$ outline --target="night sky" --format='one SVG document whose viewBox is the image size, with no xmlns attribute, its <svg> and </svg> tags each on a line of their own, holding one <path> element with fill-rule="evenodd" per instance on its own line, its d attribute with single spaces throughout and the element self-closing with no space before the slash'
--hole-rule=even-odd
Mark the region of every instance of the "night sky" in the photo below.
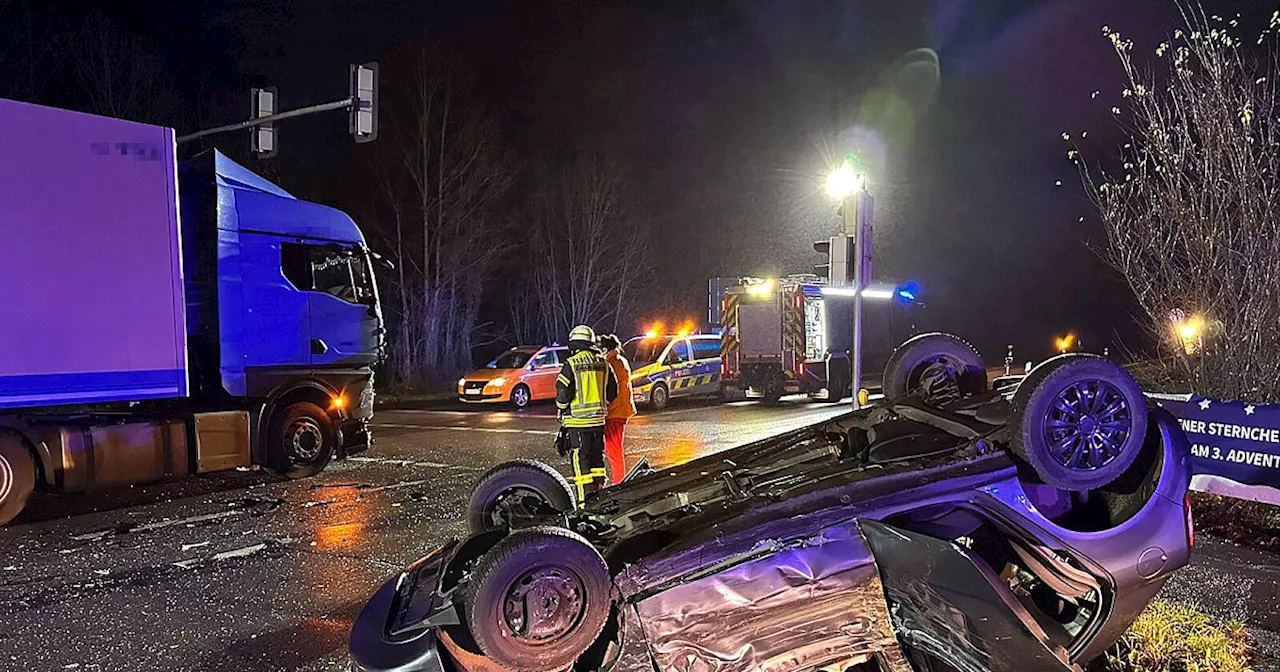
<svg viewBox="0 0 1280 672">
<path fill-rule="evenodd" d="M 642 218 L 652 226 L 657 289 L 636 319 L 705 315 L 707 277 L 808 272 L 818 260 L 811 243 L 837 231 L 836 208 L 820 190 L 821 172 L 848 137 L 861 138 L 877 200 L 877 281 L 917 280 L 927 307 L 921 325 L 967 335 L 993 364 L 1012 342 L 1021 361 L 1049 355 L 1053 335 L 1074 329 L 1089 350 L 1145 347 L 1128 290 L 1085 244 L 1100 234 L 1060 135 L 1088 130 L 1099 159 L 1123 141 L 1107 110 L 1119 100 L 1119 70 L 1101 26 L 1109 25 L 1133 36 L 1138 54 L 1149 53 L 1178 20 L 1174 0 L 935 0 L 776 0 L 700 1 L 481 0 L 441 2 L 159 0 L 109 3 L 0 1 L 0 20 L 9 25 L 10 54 L 25 23 L 55 33 L 95 4 L 116 24 L 143 37 L 156 51 L 184 109 L 171 122 L 182 132 L 244 118 L 250 84 L 276 84 L 285 108 L 344 97 L 348 63 L 392 59 L 397 51 L 426 41 L 457 54 L 474 93 L 500 112 L 505 140 L 523 157 L 547 156 L 581 143 L 601 147 L 620 160 L 636 186 Z M 280 131 L 281 152 L 267 172 L 300 196 L 342 207 L 358 217 L 369 208 L 371 186 L 358 167 L 367 146 L 353 146 L 338 115 L 290 121 Z M 54 70 L 36 91 L 10 67 L 4 74 L 4 96 L 75 107 L 74 81 Z M 935 88 L 901 57 L 926 47 L 936 53 L 940 75 Z M 1257 3 L 1224 0 L 1205 4 L 1211 12 L 1260 12 Z M 502 292 L 494 291 L 487 311 L 501 317 Z M 377 241 L 378 222 L 361 222 Z M 872 95 L 889 89 L 897 98 Z"/>
</svg>

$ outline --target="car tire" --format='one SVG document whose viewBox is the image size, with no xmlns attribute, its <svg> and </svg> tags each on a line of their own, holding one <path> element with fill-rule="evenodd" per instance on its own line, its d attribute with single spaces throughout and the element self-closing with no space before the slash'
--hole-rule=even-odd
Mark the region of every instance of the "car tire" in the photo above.
<svg viewBox="0 0 1280 672">
<path fill-rule="evenodd" d="M 984 392 L 988 388 L 985 364 L 979 353 L 968 342 L 951 334 L 935 332 L 916 336 L 906 341 L 894 351 L 887 362 L 882 379 L 883 394 L 888 399 L 897 399 L 916 391 L 921 377 L 930 366 L 936 364 L 945 364 L 954 372 L 956 385 L 960 394 L 964 396 Z"/>
<path fill-rule="evenodd" d="M 36 465 L 32 455 L 18 438 L 9 434 L 0 433 L 0 527 L 15 519 L 24 508 L 35 487 L 36 481 Z"/>
<path fill-rule="evenodd" d="M 1009 425 L 1012 451 L 1030 466 L 1038 478 L 1047 484 L 1065 490 L 1079 491 L 1097 489 L 1110 483 L 1124 473 L 1138 456 L 1146 439 L 1148 412 L 1147 400 L 1136 380 L 1120 365 L 1095 355 L 1074 353 L 1043 362 L 1019 386 L 1012 401 Z"/>
<path fill-rule="evenodd" d="M 649 405 L 652 410 L 664 410 L 668 405 L 670 400 L 669 391 L 666 385 L 662 383 L 658 383 L 653 386 L 650 395 L 650 401 Z"/>
<path fill-rule="evenodd" d="M 324 409 L 312 402 L 296 402 L 277 412 L 270 423 L 268 450 L 269 465 L 274 472 L 292 479 L 309 477 L 319 473 L 326 467 L 336 450 L 337 436 L 332 420 Z"/>
<path fill-rule="evenodd" d="M 611 611 L 611 580 L 608 567 L 598 551 L 582 536 L 559 527 L 537 527 L 516 531 L 501 540 L 478 560 L 462 598 L 469 631 L 484 655 L 502 667 L 529 672 L 552 672 L 569 666 L 593 644 L 602 631 Z M 532 599 L 542 607 L 536 610 L 527 607 Z M 540 612 L 536 621 L 528 616 Z"/>
<path fill-rule="evenodd" d="M 528 407 L 532 400 L 530 389 L 521 382 L 513 388 L 510 397 L 510 402 L 513 408 L 517 410 L 523 410 Z"/>
<path fill-rule="evenodd" d="M 474 534 L 520 526 L 520 522 L 529 521 L 550 514 L 572 510 L 576 505 L 573 489 L 562 474 L 544 463 L 532 460 L 512 460 L 493 467 L 482 475 L 473 489 L 467 511 L 469 529 Z"/>
</svg>

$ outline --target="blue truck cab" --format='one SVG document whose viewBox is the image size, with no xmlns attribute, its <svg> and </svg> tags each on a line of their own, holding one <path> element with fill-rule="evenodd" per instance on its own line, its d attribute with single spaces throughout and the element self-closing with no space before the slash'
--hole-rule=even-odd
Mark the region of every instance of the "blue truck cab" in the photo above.
<svg viewBox="0 0 1280 672">
<path fill-rule="evenodd" d="M 330 461 L 369 447 L 374 400 L 374 369 L 384 356 L 384 329 L 371 252 L 358 225 L 340 210 L 299 199 L 213 149 L 178 164 L 173 130 L 0 99 L 0 150 L 29 157 L 22 169 L 0 170 L 0 235 L 13 242 L 17 261 L 0 272 L 1 321 L 13 327 L 0 338 L 0 525 L 16 517 L 35 489 L 67 494 L 256 464 L 294 478 L 318 474 Z"/>
<path fill-rule="evenodd" d="M 184 247 L 185 286 L 188 334 L 193 334 L 187 349 L 194 362 L 217 362 L 217 366 L 199 366 L 193 394 L 208 401 L 222 397 L 260 402 L 265 406 L 254 423 L 255 432 L 267 440 L 255 442 L 255 460 L 287 471 L 296 468 L 273 462 L 272 444 L 312 438 L 312 419 L 303 417 L 301 425 L 272 423 L 277 411 L 301 402 L 326 409 L 332 414 L 335 447 L 347 453 L 369 446 L 368 422 L 373 412 L 373 370 L 384 348 L 384 329 L 370 250 L 360 229 L 349 216 L 333 207 L 302 201 L 213 149 L 181 165 L 179 174 L 183 237 L 193 243 Z"/>
</svg>

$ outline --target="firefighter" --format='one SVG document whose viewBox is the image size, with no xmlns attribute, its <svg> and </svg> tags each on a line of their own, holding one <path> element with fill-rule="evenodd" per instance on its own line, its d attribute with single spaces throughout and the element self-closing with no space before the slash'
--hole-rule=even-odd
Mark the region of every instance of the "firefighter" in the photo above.
<svg viewBox="0 0 1280 672">
<path fill-rule="evenodd" d="M 600 347 L 618 385 L 618 395 L 608 404 L 605 427 L 605 456 L 611 484 L 618 484 L 624 478 L 626 471 L 623 442 L 625 426 L 628 420 L 638 412 L 632 395 L 631 370 L 629 362 L 620 350 L 621 344 L 616 335 L 607 335 L 600 338 Z"/>
<path fill-rule="evenodd" d="M 605 486 L 607 478 L 604 460 L 604 435 L 608 404 L 617 397 L 618 384 L 611 369 L 596 348 L 596 336 L 589 326 L 580 325 L 571 330 L 568 343 L 570 356 L 563 366 L 556 383 L 556 401 L 561 424 L 567 430 L 575 485 L 579 500 Z"/>
</svg>

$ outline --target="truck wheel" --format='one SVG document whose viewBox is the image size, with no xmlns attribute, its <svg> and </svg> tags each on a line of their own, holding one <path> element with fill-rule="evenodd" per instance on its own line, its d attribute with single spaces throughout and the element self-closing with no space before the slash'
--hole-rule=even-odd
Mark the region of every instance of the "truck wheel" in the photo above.
<svg viewBox="0 0 1280 672">
<path fill-rule="evenodd" d="M 541 462 L 530 460 L 512 460 L 493 467 L 480 478 L 470 498 L 467 515 L 470 531 L 474 534 L 513 527 L 560 512 L 570 511 L 576 506 L 572 488 L 561 473 Z"/>
<path fill-rule="evenodd" d="M 887 362 L 882 382 L 884 396 L 891 400 L 915 393 L 924 393 L 940 400 L 980 393 L 987 389 L 986 368 L 981 356 L 969 343 L 951 334 L 936 332 L 914 336 L 896 349 Z"/>
<path fill-rule="evenodd" d="M 669 392 L 665 384 L 659 383 L 652 388 L 650 399 L 650 407 L 654 410 L 661 410 L 667 407 L 669 400 Z"/>
<path fill-rule="evenodd" d="M 14 437 L 0 433 L 0 526 L 6 524 L 18 516 L 25 506 L 29 496 L 34 490 L 36 478 L 35 463 L 29 451 Z"/>
<path fill-rule="evenodd" d="M 761 399 L 763 404 L 771 406 L 779 404 L 780 400 L 783 395 L 783 390 L 775 387 L 768 387 L 763 391 Z"/>
<path fill-rule="evenodd" d="M 1125 472 L 1137 457 L 1146 439 L 1148 409 L 1146 399 L 1139 385 L 1124 368 L 1102 357 L 1086 355 L 1052 359 L 1034 370 L 1015 392 L 1011 408 L 1009 426 L 1012 431 L 1011 450 L 1031 466 L 1037 476 L 1047 484 L 1061 489 L 1077 491 L 1096 489 L 1109 484 Z"/>
<path fill-rule="evenodd" d="M 268 447 L 270 466 L 274 471 L 289 478 L 301 478 L 316 475 L 325 468 L 334 454 L 336 446 L 336 433 L 329 415 L 318 405 L 308 402 L 296 402 L 276 413 L 271 424 Z"/>
<path fill-rule="evenodd" d="M 550 672 L 568 667 L 593 644 L 602 631 L 611 611 L 611 581 L 608 567 L 597 550 L 588 541 L 576 533 L 557 527 L 534 527 L 511 533 L 483 555 L 473 571 L 462 601 L 469 631 L 483 653 L 502 667 L 529 672 Z"/>
<path fill-rule="evenodd" d="M 513 407 L 518 410 L 523 410 L 531 403 L 531 393 L 529 388 L 523 384 L 518 384 L 512 389 L 510 400 Z"/>
<path fill-rule="evenodd" d="M 829 403 L 836 403 L 842 400 L 845 391 L 848 386 L 842 376 L 838 375 L 830 379 L 827 388 L 827 396 L 825 401 Z"/>
</svg>

